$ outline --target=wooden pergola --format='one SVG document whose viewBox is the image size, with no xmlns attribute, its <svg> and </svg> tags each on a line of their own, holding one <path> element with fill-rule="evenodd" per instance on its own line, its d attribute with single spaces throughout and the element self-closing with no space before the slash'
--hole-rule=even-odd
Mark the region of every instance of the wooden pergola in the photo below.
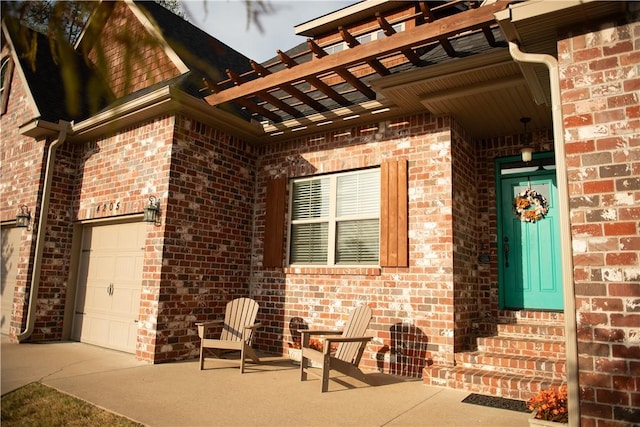
<svg viewBox="0 0 640 427">
<path fill-rule="evenodd" d="M 380 99 L 370 82 L 375 79 L 393 74 L 396 67 L 420 68 L 430 65 L 420 57 L 436 47 L 441 47 L 451 59 L 459 56 L 451 40 L 464 35 L 483 33 L 483 39 L 488 46 L 496 47 L 496 40 L 492 31 L 497 25 L 493 14 L 508 7 L 511 1 L 500 1 L 480 6 L 480 2 L 453 0 L 431 8 L 427 1 L 415 2 L 415 13 L 396 21 L 389 20 L 381 13 L 376 14 L 377 25 L 386 37 L 361 45 L 354 35 L 341 26 L 338 30 L 348 48 L 330 55 L 312 39 L 307 39 L 307 49 L 293 56 L 278 50 L 275 60 L 265 64 L 250 61 L 251 71 L 241 74 L 227 69 L 227 78 L 217 82 L 207 81 L 207 86 L 211 92 L 205 99 L 213 108 L 230 103 L 247 111 L 253 120 L 261 124 L 266 134 L 277 135 L 286 130 L 295 131 L 311 125 L 319 125 L 358 116 L 362 113 L 385 112 L 391 104 L 390 100 Z M 416 26 L 396 34 L 393 25 L 411 20 Z"/>
</svg>

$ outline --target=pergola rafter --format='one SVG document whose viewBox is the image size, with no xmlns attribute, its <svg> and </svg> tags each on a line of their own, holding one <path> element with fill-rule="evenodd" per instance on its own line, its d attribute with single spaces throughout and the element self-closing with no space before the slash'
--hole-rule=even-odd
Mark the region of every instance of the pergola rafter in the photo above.
<svg viewBox="0 0 640 427">
<path fill-rule="evenodd" d="M 396 33 L 392 24 L 380 12 L 374 17 L 385 36 L 370 43 L 360 43 L 350 31 L 342 27 L 337 30 L 348 49 L 329 54 L 311 38 L 307 40 L 308 51 L 292 56 L 277 50 L 277 62 L 262 65 L 250 60 L 252 71 L 241 76 L 229 70 L 227 80 L 208 85 L 212 93 L 204 98 L 212 107 L 227 103 L 235 103 L 274 123 L 280 123 L 294 117 L 298 119 L 341 108 L 349 108 L 367 100 L 376 100 L 376 92 L 366 83 L 373 75 L 386 76 L 392 72 L 384 62 L 389 58 L 403 57 L 414 66 L 425 66 L 418 52 L 439 44 L 450 58 L 458 55 L 450 39 L 466 32 L 482 32 L 491 47 L 496 44 L 491 28 L 495 23 L 494 13 L 507 8 L 511 1 L 501 1 L 483 6 L 473 2 L 455 0 L 432 7 L 424 1 L 416 3 L 416 13 L 403 20 L 415 19 L 415 27 Z"/>
</svg>

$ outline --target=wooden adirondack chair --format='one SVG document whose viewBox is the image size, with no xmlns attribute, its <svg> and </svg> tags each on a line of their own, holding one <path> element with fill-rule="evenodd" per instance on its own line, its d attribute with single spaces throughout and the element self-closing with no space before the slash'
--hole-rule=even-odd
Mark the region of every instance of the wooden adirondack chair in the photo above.
<svg viewBox="0 0 640 427">
<path fill-rule="evenodd" d="M 240 373 L 244 372 L 245 359 L 248 357 L 255 363 L 261 362 L 251 346 L 251 342 L 253 331 L 262 325 L 255 322 L 259 307 L 256 301 L 248 298 L 239 298 L 231 301 L 226 306 L 226 308 L 224 320 L 196 323 L 201 340 L 200 357 L 200 370 L 203 369 L 205 354 L 206 350 L 210 350 L 220 359 L 225 352 L 234 351 L 240 351 Z M 221 329 L 219 339 L 214 339 L 208 338 L 210 335 L 210 330 L 216 328 Z"/>
<path fill-rule="evenodd" d="M 307 373 L 318 375 L 321 379 L 321 392 L 326 392 L 328 388 L 330 370 L 335 370 L 364 382 L 368 382 L 366 376 L 358 367 L 360 361 L 367 344 L 373 337 L 364 336 L 372 316 L 372 310 L 367 306 L 359 306 L 352 311 L 343 331 L 322 331 L 300 330 L 301 336 L 301 349 L 302 357 L 300 365 L 300 374 L 301 381 L 307 380 Z M 310 337 L 319 335 L 325 336 L 323 350 L 322 352 L 309 347 Z M 323 365 L 320 376 L 309 369 L 310 361 L 314 361 Z M 335 353 L 331 354 L 331 348 L 334 343 L 338 344 Z"/>
</svg>

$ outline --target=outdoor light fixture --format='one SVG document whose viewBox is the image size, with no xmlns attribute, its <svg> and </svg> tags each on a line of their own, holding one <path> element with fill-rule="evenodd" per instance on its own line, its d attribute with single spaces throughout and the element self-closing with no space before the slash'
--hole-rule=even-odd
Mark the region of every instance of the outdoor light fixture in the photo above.
<svg viewBox="0 0 640 427">
<path fill-rule="evenodd" d="M 527 124 L 532 119 L 528 117 L 523 117 L 519 120 L 523 125 L 524 132 L 521 136 L 521 141 L 525 146 L 521 148 L 522 162 L 529 162 L 532 160 L 533 148 L 528 144 L 531 144 L 531 133 L 527 131 Z"/>
<path fill-rule="evenodd" d="M 18 212 L 16 216 L 16 227 L 25 228 L 29 228 L 30 224 L 31 216 L 30 212 L 27 206 L 23 204 L 18 211 Z"/>
<path fill-rule="evenodd" d="M 150 196 L 148 205 L 144 207 L 144 213 L 143 222 L 158 223 L 160 214 L 159 201 L 154 196 Z"/>
</svg>

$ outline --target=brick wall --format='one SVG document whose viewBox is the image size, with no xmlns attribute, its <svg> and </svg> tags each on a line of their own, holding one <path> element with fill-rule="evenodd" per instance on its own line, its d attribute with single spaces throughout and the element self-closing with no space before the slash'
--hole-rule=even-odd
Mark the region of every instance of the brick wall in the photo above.
<svg viewBox="0 0 640 427">
<path fill-rule="evenodd" d="M 158 303 L 157 338 L 155 345 L 155 363 L 194 357 L 198 355 L 200 342 L 194 323 L 222 318 L 227 301 L 235 298 L 249 295 L 249 284 L 256 157 L 251 147 L 236 138 L 184 116 L 177 116 L 169 173 L 171 177 L 168 193 L 160 280 L 155 282 Z"/>
<path fill-rule="evenodd" d="M 100 40 L 89 54 L 91 61 L 97 65 L 97 70 L 103 75 L 109 87 L 117 98 L 177 76 L 181 74 L 165 53 L 159 43 L 142 25 L 124 2 L 118 2 L 102 31 Z"/>
<path fill-rule="evenodd" d="M 453 271 L 455 318 L 455 351 L 466 350 L 470 348 L 474 335 L 473 326 L 478 317 L 478 302 L 479 296 L 477 266 L 477 219 L 477 205 L 478 193 L 474 147 L 469 138 L 460 126 L 454 125 L 452 135 L 453 140 L 451 152 L 452 162 L 452 174 L 453 194 L 451 218 L 453 225 Z"/>
<path fill-rule="evenodd" d="M 453 362 L 454 313 L 452 216 L 451 143 L 450 123 L 448 118 L 417 115 L 396 120 L 377 123 L 267 146 L 261 154 L 257 170 L 256 211 L 252 283 L 252 294 L 264 308 L 261 319 L 267 326 L 258 339 L 265 350 L 280 352 L 292 340 L 288 322 L 298 317 L 311 328 L 340 328 L 353 306 L 366 303 L 374 310 L 370 329 L 376 337 L 363 358 L 362 366 L 420 378 L 426 358 L 441 363 Z M 410 266 L 406 268 L 364 268 L 346 269 L 300 268 L 268 269 L 263 267 L 261 255 L 264 233 L 266 183 L 269 178 L 283 175 L 292 178 L 380 165 L 387 158 L 408 158 L 409 202 L 409 251 Z M 350 136 L 342 135 L 346 130 Z"/>
<path fill-rule="evenodd" d="M 620 20 L 601 24 L 595 29 L 576 30 L 562 38 L 558 45 L 569 184 L 574 271 L 576 295 L 582 426 L 606 425 L 619 426 L 640 422 L 640 332 L 640 237 L 640 106 L 640 23 L 636 22 Z"/>
<path fill-rule="evenodd" d="M 0 126 L 2 133 L 0 140 L 0 220 L 4 224 L 11 225 L 15 224 L 16 215 L 21 205 L 25 204 L 31 213 L 32 222 L 36 223 L 40 214 L 38 200 L 39 182 L 42 172 L 45 148 L 48 142 L 43 140 L 37 141 L 19 134 L 19 126 L 32 120 L 36 114 L 29 100 L 27 89 L 15 67 L 14 67 L 6 113 L 0 117 Z M 24 329 L 25 323 L 24 315 L 29 291 L 27 284 L 30 280 L 33 266 L 31 261 L 35 250 L 35 241 L 36 227 L 21 230 L 22 242 L 18 249 L 17 262 L 17 282 L 14 297 L 14 316 L 6 321 L 11 322 L 10 335 L 14 336 Z"/>
<path fill-rule="evenodd" d="M 163 252 L 162 247 L 165 233 L 169 172 L 175 118 L 164 116 L 120 131 L 116 134 L 82 144 L 74 155 L 77 160 L 77 179 L 75 183 L 73 202 L 71 207 L 61 190 L 59 194 L 59 215 L 63 216 L 70 208 L 78 220 L 126 218 L 130 215 L 142 213 L 150 195 L 160 199 L 161 219 L 159 226 L 149 225 L 146 242 L 137 347 L 137 358 L 153 361 L 155 357 L 159 291 Z M 71 223 L 67 222 L 66 228 L 72 227 Z M 60 179 L 58 170 L 55 179 Z M 67 238 L 71 239 L 71 233 L 67 233 Z"/>
</svg>

